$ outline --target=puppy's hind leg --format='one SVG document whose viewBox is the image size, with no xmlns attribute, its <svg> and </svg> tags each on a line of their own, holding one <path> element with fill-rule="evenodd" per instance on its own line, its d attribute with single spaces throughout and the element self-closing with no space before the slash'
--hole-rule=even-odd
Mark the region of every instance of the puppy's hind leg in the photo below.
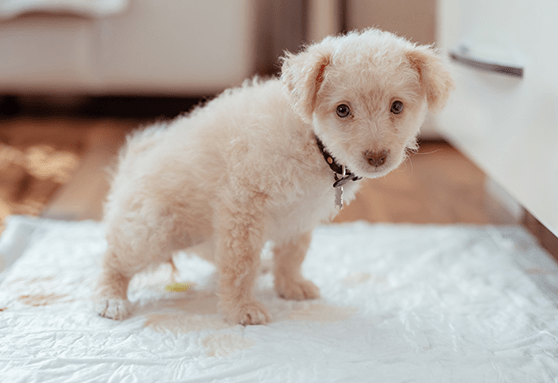
<svg viewBox="0 0 558 383">
<path fill-rule="evenodd" d="M 290 242 L 274 247 L 274 262 L 273 269 L 275 277 L 274 285 L 277 292 L 282 298 L 293 300 L 315 299 L 320 297 L 319 288 L 313 283 L 302 276 L 300 269 L 311 240 L 311 232 L 307 232 Z"/>
</svg>

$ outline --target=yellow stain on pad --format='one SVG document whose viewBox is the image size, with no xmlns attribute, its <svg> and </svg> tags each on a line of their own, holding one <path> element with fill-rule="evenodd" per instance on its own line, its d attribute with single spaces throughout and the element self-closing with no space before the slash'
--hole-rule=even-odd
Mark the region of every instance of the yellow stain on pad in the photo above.
<svg viewBox="0 0 558 383">
<path fill-rule="evenodd" d="M 19 301 L 27 305 L 36 307 L 39 306 L 43 306 L 56 303 L 67 296 L 67 294 L 60 294 L 62 295 L 52 293 L 50 294 L 41 294 L 23 295 L 18 298 L 18 302 Z"/>
<path fill-rule="evenodd" d="M 165 287 L 165 291 L 182 292 L 188 290 L 190 287 L 190 285 L 186 283 L 173 283 L 175 284 L 168 285 Z"/>
</svg>

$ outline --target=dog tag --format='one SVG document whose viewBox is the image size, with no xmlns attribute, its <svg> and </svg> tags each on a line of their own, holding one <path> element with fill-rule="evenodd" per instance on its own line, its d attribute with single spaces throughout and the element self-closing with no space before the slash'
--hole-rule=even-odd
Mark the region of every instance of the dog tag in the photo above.
<svg viewBox="0 0 558 383">
<path fill-rule="evenodd" d="M 346 176 L 346 168 L 343 164 L 342 166 L 342 173 L 340 178 L 336 173 L 334 177 L 335 181 L 333 185 L 336 189 L 335 204 L 336 206 L 340 211 L 343 207 L 343 186 L 345 182 L 350 178 Z M 348 178 L 345 181 L 344 178 Z"/>
<path fill-rule="evenodd" d="M 336 206 L 340 211 L 343 207 L 343 188 L 344 187 L 340 186 L 336 188 L 335 203 Z"/>
</svg>

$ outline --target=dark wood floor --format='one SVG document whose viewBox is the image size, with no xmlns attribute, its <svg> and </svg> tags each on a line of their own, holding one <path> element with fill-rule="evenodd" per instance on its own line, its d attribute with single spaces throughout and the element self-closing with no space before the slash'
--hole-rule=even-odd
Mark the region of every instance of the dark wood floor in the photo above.
<svg viewBox="0 0 558 383">
<path fill-rule="evenodd" d="M 100 219 L 102 199 L 107 190 L 104 168 L 111 163 L 126 134 L 145 121 L 122 119 L 93 119 L 55 118 L 19 118 L 0 121 L 0 201 L 0 218 L 12 214 L 31 214 L 63 219 Z M 373 222 L 450 223 L 462 223 L 483 224 L 500 222 L 487 208 L 484 186 L 485 175 L 478 168 L 447 143 L 425 142 L 418 153 L 414 155 L 399 168 L 381 179 L 368 180 L 352 204 L 344 208 L 334 222 L 343 222 L 361 219 Z M 35 155 L 34 166 L 44 166 L 43 171 L 28 168 Z"/>
</svg>

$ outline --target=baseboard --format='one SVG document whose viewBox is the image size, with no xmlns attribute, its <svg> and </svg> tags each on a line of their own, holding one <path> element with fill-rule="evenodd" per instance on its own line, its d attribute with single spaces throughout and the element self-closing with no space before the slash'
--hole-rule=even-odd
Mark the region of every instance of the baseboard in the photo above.
<svg viewBox="0 0 558 383">
<path fill-rule="evenodd" d="M 522 224 L 536 237 L 543 248 L 549 253 L 558 261 L 558 239 L 555 235 L 536 219 L 533 215 L 526 211 L 523 219 Z"/>
</svg>

